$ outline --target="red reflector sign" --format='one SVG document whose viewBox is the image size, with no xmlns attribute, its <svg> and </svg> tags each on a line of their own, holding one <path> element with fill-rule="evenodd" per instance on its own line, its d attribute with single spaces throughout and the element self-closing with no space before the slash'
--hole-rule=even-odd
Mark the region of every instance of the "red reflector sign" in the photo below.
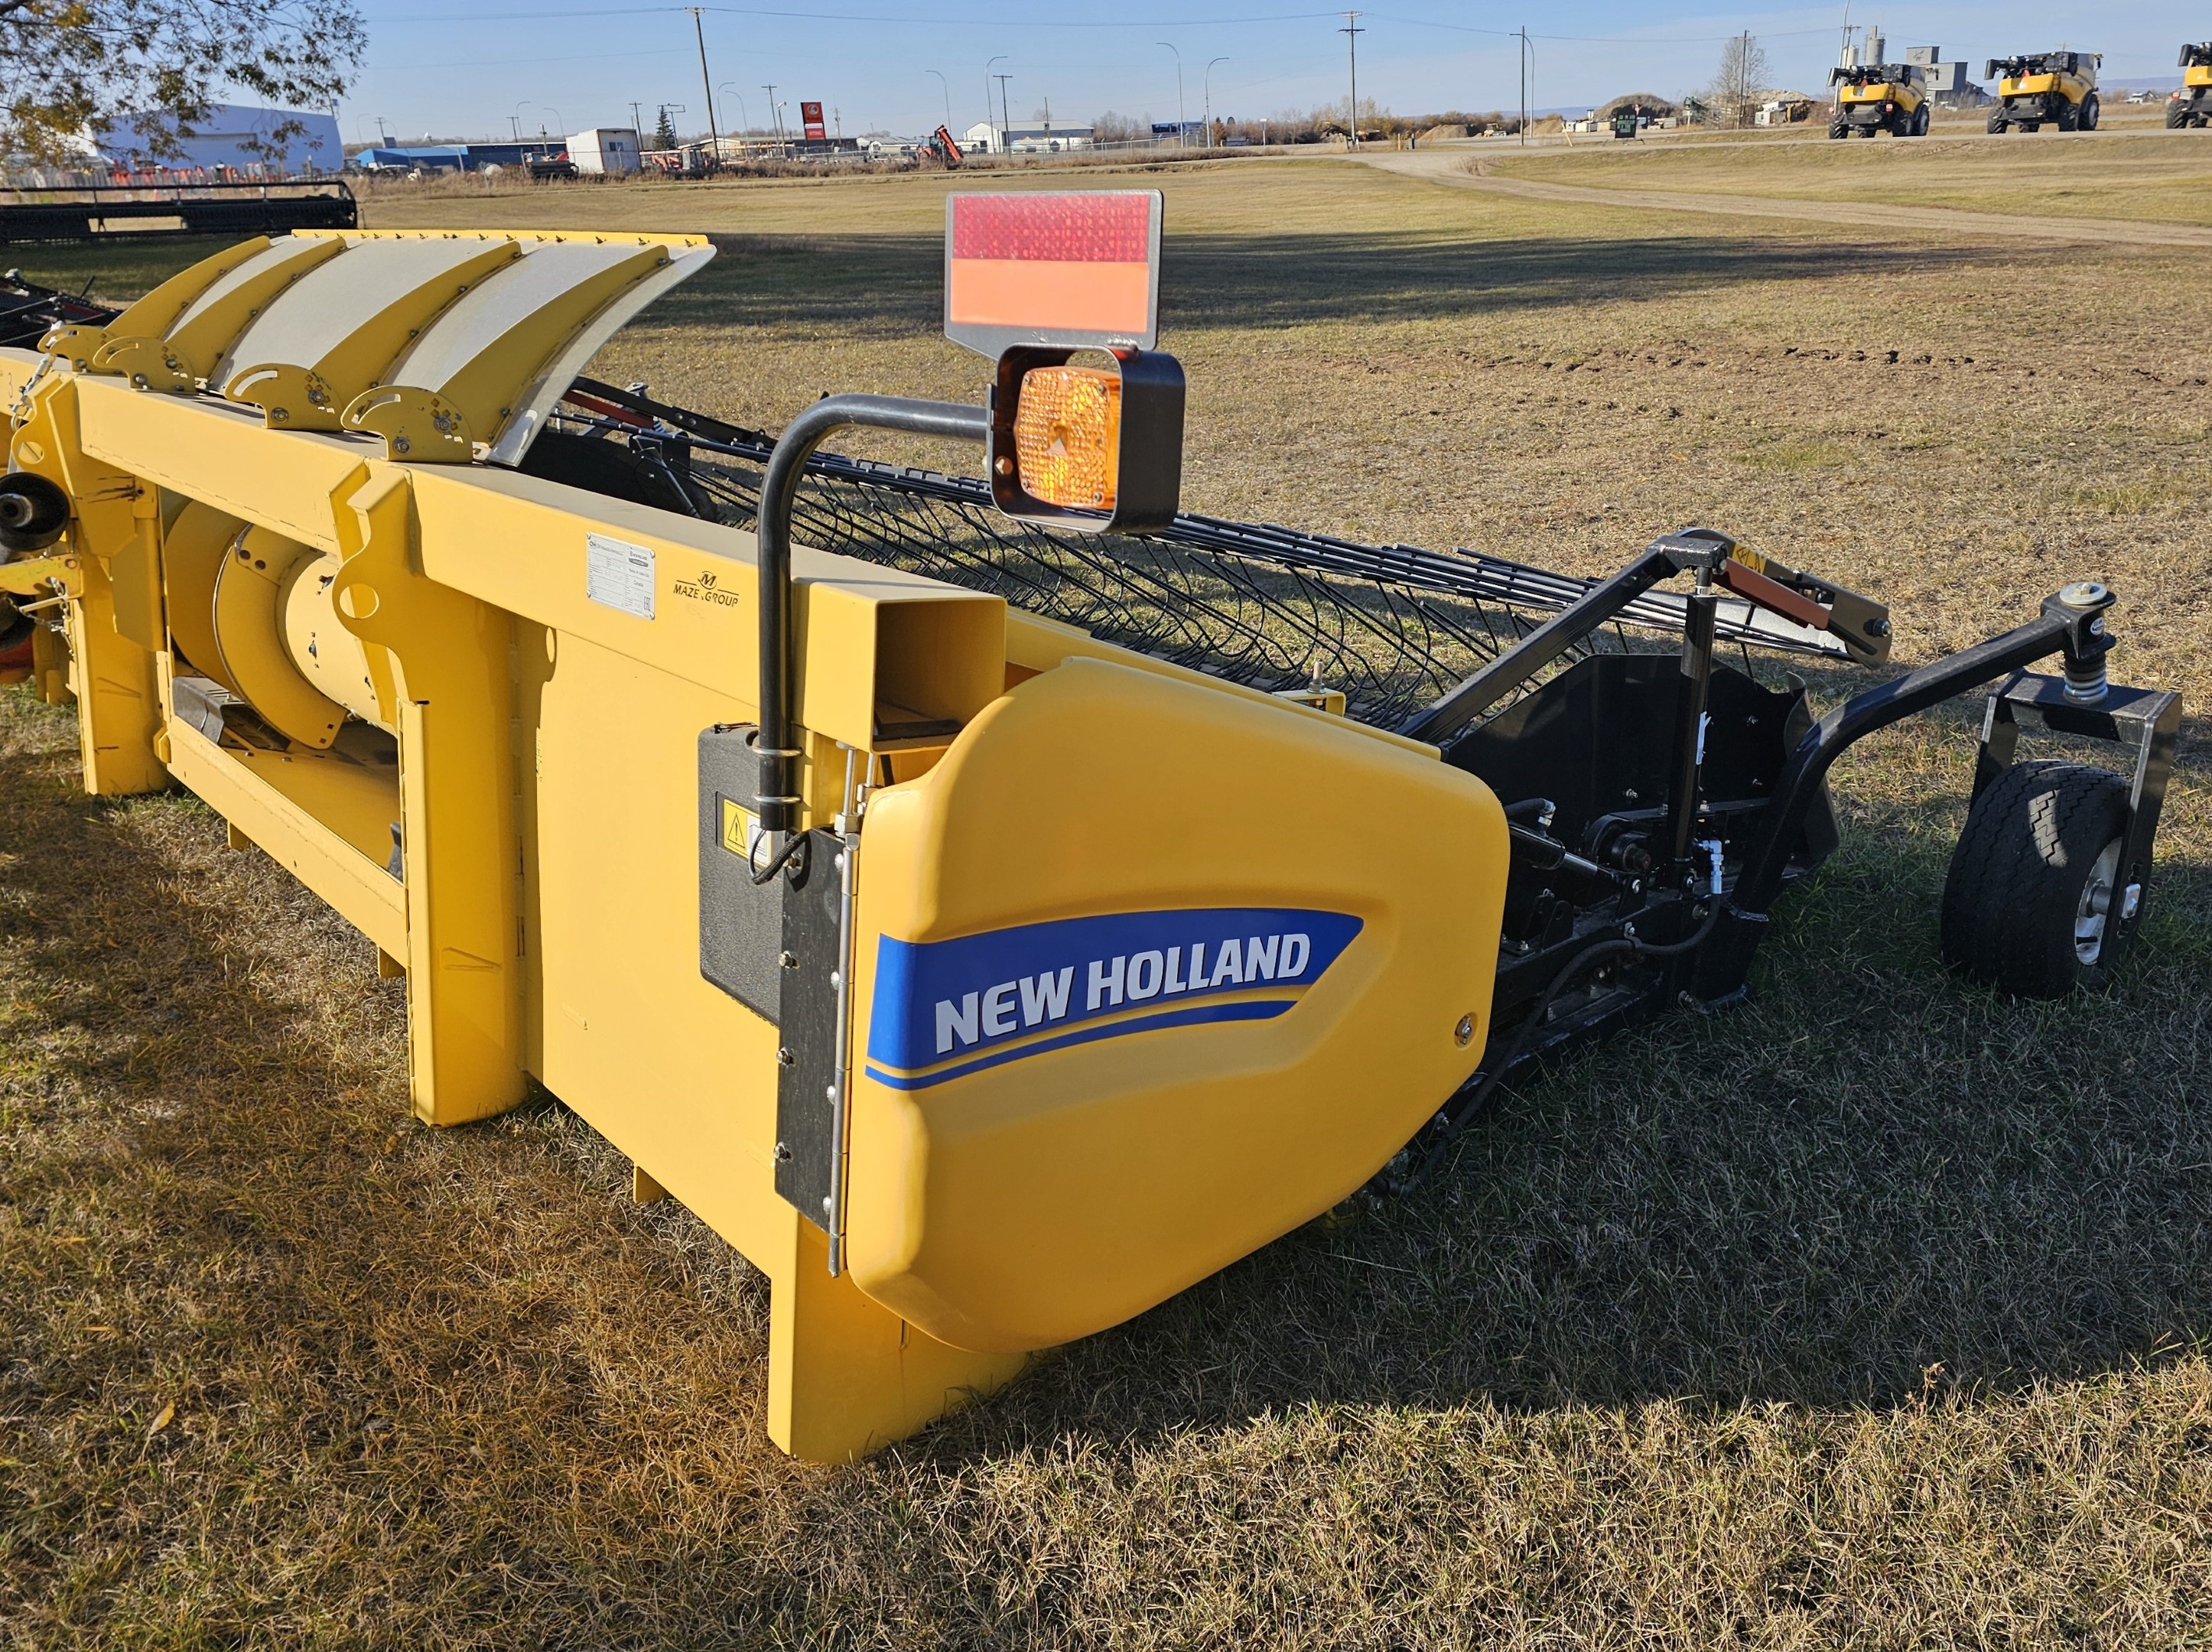
<svg viewBox="0 0 2212 1652">
<path fill-rule="evenodd" d="M 994 358 L 1012 345 L 1150 349 L 1157 344 L 1158 272 L 1162 198 L 1157 191 L 1048 193 L 954 193 L 947 197 L 945 331 L 954 340 Z"/>
</svg>

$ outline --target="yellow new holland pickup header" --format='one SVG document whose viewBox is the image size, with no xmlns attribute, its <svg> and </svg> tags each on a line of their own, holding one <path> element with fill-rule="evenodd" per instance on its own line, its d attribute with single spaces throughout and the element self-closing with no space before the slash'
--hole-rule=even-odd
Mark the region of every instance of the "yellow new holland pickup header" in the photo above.
<svg viewBox="0 0 2212 1652">
<path fill-rule="evenodd" d="M 2057 992 L 2112 965 L 2137 919 L 2178 701 L 2105 684 L 2102 589 L 2070 586 L 2020 631 L 1860 696 L 1823 722 L 1714 659 L 1716 635 L 1881 663 L 1885 610 L 1705 529 L 1665 537 L 1605 582 L 1179 515 L 1182 373 L 1158 347 L 1158 196 L 954 196 L 948 209 L 946 330 L 994 363 L 988 405 L 830 397 L 771 440 L 575 377 L 620 322 L 714 256 L 696 236 L 355 232 L 254 240 L 191 268 L 118 314 L 55 326 L 40 352 L 0 351 L 11 465 L 0 489 L 0 589 L 37 611 L 40 686 L 78 708 L 85 785 L 102 795 L 186 785 L 361 930 L 406 986 L 412 1106 L 436 1126 L 493 1115 L 544 1085 L 773 1280 L 768 1430 L 787 1451 L 838 1461 L 900 1436 L 1017 1373 L 1029 1352 L 1119 1323 L 1329 1208 L 1408 1149 L 1430 1158 L 1516 1060 L 1680 998 L 1736 998 L 1772 898 L 1833 844 L 1821 776 L 1850 740 L 1959 689 L 2014 671 L 2002 701 L 2144 744 L 2147 780 L 2078 860 L 2063 928 L 2022 940 L 2006 890 L 1945 930 L 1955 963 L 2022 992 Z M 813 450 L 852 425 L 982 443 L 984 479 L 869 471 Z M 1378 640 L 1423 616 L 1410 700 L 1366 653 L 1282 650 L 1301 603 Z M 1091 603 L 1103 582 L 1157 595 L 1172 646 L 1135 646 L 1136 602 Z M 1604 647 L 1613 622 L 1680 630 L 1679 651 Z M 2063 651 L 2064 683 L 2015 669 Z M 1688 572 L 1697 592 L 1662 603 L 1656 586 Z M 1978 805 L 1969 835 L 2015 829 Z M 796 522 L 852 554 L 793 544 Z"/>
</svg>

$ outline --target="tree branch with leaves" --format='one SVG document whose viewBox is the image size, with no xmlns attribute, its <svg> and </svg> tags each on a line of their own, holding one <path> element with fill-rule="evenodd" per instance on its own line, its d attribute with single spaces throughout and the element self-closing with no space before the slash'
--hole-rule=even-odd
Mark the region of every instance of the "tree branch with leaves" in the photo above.
<svg viewBox="0 0 2212 1652">
<path fill-rule="evenodd" d="M 1759 104 L 1773 84 L 1773 73 L 1768 57 L 1756 36 L 1746 33 L 1728 39 L 1718 67 L 1701 100 L 1711 112 L 1710 124 L 1744 128 L 1752 125 Z"/>
<path fill-rule="evenodd" d="M 172 160 L 227 94 L 281 109 L 334 108 L 367 45 L 362 19 L 349 0 L 310 4 L 288 0 L 0 0 L 0 161 L 63 161 L 82 158 L 84 139 L 98 140 L 127 123 L 136 134 L 135 159 Z M 282 121 L 243 146 L 273 159 L 306 129 L 298 121 Z"/>
</svg>

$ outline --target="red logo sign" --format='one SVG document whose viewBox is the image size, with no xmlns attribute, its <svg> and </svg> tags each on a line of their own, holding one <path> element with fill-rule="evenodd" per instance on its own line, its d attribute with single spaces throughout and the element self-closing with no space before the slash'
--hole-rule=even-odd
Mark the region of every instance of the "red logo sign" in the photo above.
<svg viewBox="0 0 2212 1652">
<path fill-rule="evenodd" d="M 804 137 L 809 140 L 823 140 L 827 136 L 823 118 L 823 105 L 818 101 L 802 101 L 801 107 Z"/>
</svg>

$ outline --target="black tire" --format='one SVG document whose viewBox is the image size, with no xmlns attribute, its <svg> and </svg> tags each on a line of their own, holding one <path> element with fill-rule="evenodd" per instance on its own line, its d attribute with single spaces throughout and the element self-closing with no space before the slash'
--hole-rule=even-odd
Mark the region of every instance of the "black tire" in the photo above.
<svg viewBox="0 0 2212 1652">
<path fill-rule="evenodd" d="M 2022 133 L 2033 134 L 2039 131 L 2040 122 L 2021 122 L 2018 128 Z"/>
<path fill-rule="evenodd" d="M 2177 101 L 2170 103 L 2166 112 L 2165 125 L 2169 129 L 2179 129 L 2186 125 L 2189 118 L 2189 106 Z"/>
<path fill-rule="evenodd" d="M 2084 131 L 2095 131 L 2099 126 L 2101 110 L 2100 100 L 2096 94 L 2091 93 L 2084 100 L 2080 109 L 2076 123 L 2078 130 Z"/>
<path fill-rule="evenodd" d="M 2007 131 L 2008 123 L 2003 115 L 1994 113 L 1988 118 L 1987 131 L 1992 135 L 2001 135 Z"/>
<path fill-rule="evenodd" d="M 2118 902 L 2117 869 L 2127 827 L 2129 789 L 2122 777 L 2105 769 L 2058 762 L 2029 762 L 2011 766 L 1990 785 L 1971 810 L 1947 875 L 1941 915 L 1941 947 L 1946 964 L 1978 981 L 2021 998 L 2058 999 L 2078 988 L 2105 986 L 2118 959 L 2120 927 L 2107 913 Z"/>
<path fill-rule="evenodd" d="M 1925 137 L 1929 129 L 1929 116 L 1927 106 L 1923 103 L 1916 109 L 1911 118 L 1909 135 L 1916 137 Z"/>
<path fill-rule="evenodd" d="M 1828 136 L 1831 140 L 1848 138 L 1850 129 L 1848 123 L 1838 119 L 1831 121 L 1828 129 Z M 2168 125 L 2177 125 L 2178 123 L 2170 118 Z"/>
</svg>

